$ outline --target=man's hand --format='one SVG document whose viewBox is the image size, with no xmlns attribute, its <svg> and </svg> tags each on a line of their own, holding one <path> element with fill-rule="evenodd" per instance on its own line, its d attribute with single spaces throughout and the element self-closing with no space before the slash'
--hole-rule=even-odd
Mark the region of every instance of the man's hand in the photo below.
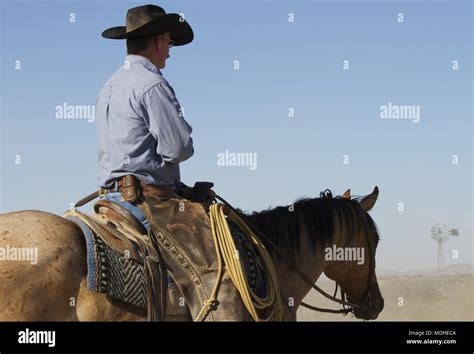
<svg viewBox="0 0 474 354">
<path fill-rule="evenodd" d="M 185 199 L 187 199 L 193 202 L 204 203 L 208 203 L 213 201 L 216 195 L 214 191 L 211 188 L 215 185 L 211 182 L 196 182 L 194 186 L 190 187 L 181 182 L 178 187 L 176 193 Z"/>
</svg>

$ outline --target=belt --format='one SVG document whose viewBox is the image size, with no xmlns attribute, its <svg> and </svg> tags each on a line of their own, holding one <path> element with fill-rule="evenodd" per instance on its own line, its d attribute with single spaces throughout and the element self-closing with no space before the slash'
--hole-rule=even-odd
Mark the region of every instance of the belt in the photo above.
<svg viewBox="0 0 474 354">
<path fill-rule="evenodd" d="M 172 197 L 179 198 L 179 196 L 174 193 L 174 187 L 167 185 L 161 185 L 147 184 L 136 179 L 121 178 L 113 183 L 112 186 L 104 188 L 102 186 L 99 190 L 99 193 L 101 196 L 107 193 L 116 192 L 122 192 L 124 188 L 135 186 L 139 186 L 143 193 L 147 193 L 156 195 L 160 197 Z"/>
<path fill-rule="evenodd" d="M 140 181 L 131 175 L 126 175 L 119 180 L 114 182 L 112 186 L 104 188 L 102 186 L 99 190 L 92 193 L 78 201 L 73 207 L 80 207 L 100 196 L 103 196 L 108 193 L 113 192 L 120 192 L 126 201 L 135 201 L 140 193 L 151 195 L 155 195 L 161 198 L 174 198 L 183 199 L 174 192 L 174 187 L 167 185 L 161 185 L 147 184 Z"/>
</svg>

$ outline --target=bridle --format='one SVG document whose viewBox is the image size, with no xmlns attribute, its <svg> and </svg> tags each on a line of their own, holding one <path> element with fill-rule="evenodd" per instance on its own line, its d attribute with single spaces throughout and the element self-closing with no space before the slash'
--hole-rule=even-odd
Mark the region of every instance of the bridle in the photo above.
<svg viewBox="0 0 474 354">
<path fill-rule="evenodd" d="M 362 307 L 363 305 L 354 303 L 347 300 L 346 295 L 342 289 L 340 289 L 341 299 L 336 298 L 339 285 L 336 280 L 336 285 L 334 295 L 330 295 L 315 284 L 309 278 L 301 269 L 301 268 L 289 259 L 284 251 L 283 251 L 268 237 L 255 227 L 243 213 L 240 213 L 234 208 L 224 199 L 218 195 L 214 197 L 219 200 L 236 213 L 240 215 L 256 235 L 267 242 L 274 250 L 298 275 L 305 282 L 312 288 L 328 299 L 343 306 L 343 308 L 338 310 L 321 308 L 301 302 L 300 305 L 311 310 L 320 312 L 331 313 L 339 313 L 346 314 L 350 312 L 354 312 L 354 309 Z M 370 305 L 372 292 L 370 287 L 371 274 L 369 278 L 369 282 L 366 295 L 364 297 L 364 305 Z M 372 250 L 370 240 L 367 239 L 367 243 L 369 250 L 369 254 L 372 255 Z M 373 269 L 370 270 L 370 274 L 372 273 Z M 372 268 L 372 261 L 371 263 L 371 268 Z"/>
</svg>

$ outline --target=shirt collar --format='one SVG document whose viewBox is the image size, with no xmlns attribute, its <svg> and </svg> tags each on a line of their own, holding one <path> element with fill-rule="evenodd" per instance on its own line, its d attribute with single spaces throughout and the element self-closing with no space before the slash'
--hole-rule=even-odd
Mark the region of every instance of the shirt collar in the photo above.
<svg viewBox="0 0 474 354">
<path fill-rule="evenodd" d="M 139 55 L 127 55 L 124 61 L 128 61 L 130 63 L 142 65 L 146 67 L 149 70 L 162 76 L 162 74 L 160 70 L 147 58 L 143 56 Z"/>
</svg>

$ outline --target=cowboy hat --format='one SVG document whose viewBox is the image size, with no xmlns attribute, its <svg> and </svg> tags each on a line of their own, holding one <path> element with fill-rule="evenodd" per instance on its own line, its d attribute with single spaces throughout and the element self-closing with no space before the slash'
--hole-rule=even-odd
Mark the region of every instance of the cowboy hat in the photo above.
<svg viewBox="0 0 474 354">
<path fill-rule="evenodd" d="M 194 36 L 193 31 L 189 24 L 178 14 L 173 13 L 167 14 L 163 8 L 153 5 L 145 5 L 128 9 L 126 19 L 126 26 L 112 27 L 102 32 L 102 37 L 110 39 L 123 39 L 140 37 L 154 34 L 158 34 L 166 32 L 170 32 L 170 38 L 174 41 L 176 46 L 188 44 L 192 41 Z"/>
</svg>

